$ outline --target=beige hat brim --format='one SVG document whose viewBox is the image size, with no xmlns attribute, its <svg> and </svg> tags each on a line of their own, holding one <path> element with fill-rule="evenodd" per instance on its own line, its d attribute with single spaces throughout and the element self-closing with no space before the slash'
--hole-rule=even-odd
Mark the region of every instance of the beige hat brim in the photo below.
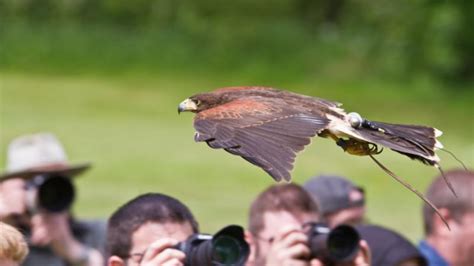
<svg viewBox="0 0 474 266">
<path fill-rule="evenodd" d="M 7 172 L 0 175 L 0 182 L 13 178 L 18 178 L 29 179 L 35 176 L 43 174 L 53 174 L 62 175 L 68 177 L 74 177 L 82 173 L 87 170 L 91 167 L 91 163 L 81 163 L 83 164 L 70 165 L 58 166 L 52 169 L 30 169 L 21 171 L 11 172 Z"/>
</svg>

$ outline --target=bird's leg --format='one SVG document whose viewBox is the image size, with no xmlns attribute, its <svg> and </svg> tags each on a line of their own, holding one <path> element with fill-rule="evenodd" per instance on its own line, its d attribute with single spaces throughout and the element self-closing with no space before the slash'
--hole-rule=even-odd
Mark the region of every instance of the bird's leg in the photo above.
<svg viewBox="0 0 474 266">
<path fill-rule="evenodd" d="M 363 156 L 376 154 L 380 154 L 381 153 L 383 149 L 379 150 L 377 145 L 372 143 L 365 142 L 350 138 L 346 140 L 341 138 L 339 138 L 336 142 L 336 144 L 342 148 L 342 149 L 350 154 L 354 155 Z"/>
<path fill-rule="evenodd" d="M 326 138 L 330 137 L 331 138 L 335 141 L 339 141 L 340 138 L 338 137 L 334 134 L 327 130 L 322 131 L 318 136 L 321 137 Z"/>
<path fill-rule="evenodd" d="M 378 149 L 377 145 L 373 143 L 365 142 L 355 139 L 351 138 L 347 139 L 348 140 L 339 137 L 332 133 L 327 130 L 322 131 L 318 136 L 326 138 L 329 137 L 336 141 L 336 144 L 342 148 L 342 149 L 350 154 L 361 156 L 372 155 L 381 153 L 383 149 Z"/>
</svg>

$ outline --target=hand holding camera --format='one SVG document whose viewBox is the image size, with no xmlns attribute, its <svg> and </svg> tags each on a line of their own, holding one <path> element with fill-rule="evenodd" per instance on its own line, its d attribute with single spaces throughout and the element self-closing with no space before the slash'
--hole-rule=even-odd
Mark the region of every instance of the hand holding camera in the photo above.
<svg viewBox="0 0 474 266">
<path fill-rule="evenodd" d="M 14 217 L 28 216 L 32 216 L 36 213 L 40 212 L 51 213 L 60 213 L 68 210 L 72 204 L 75 198 L 75 189 L 70 179 L 65 176 L 53 174 L 39 174 L 27 180 L 19 178 L 3 181 L 1 185 L 0 198 L 0 220 L 17 219 Z"/>
<path fill-rule="evenodd" d="M 167 265 L 180 266 L 184 265 L 186 256 L 184 252 L 181 251 L 174 248 L 178 243 L 178 241 L 172 238 L 161 238 L 150 245 L 143 255 L 140 261 L 140 266 L 156 266 L 161 265 L 165 266 Z"/>
<path fill-rule="evenodd" d="M 186 255 L 185 265 L 191 266 L 196 265 L 232 265 L 234 266 L 245 265 L 250 252 L 249 246 L 245 240 L 244 235 L 244 230 L 242 227 L 235 225 L 230 225 L 217 232 L 214 236 L 203 234 L 195 234 L 189 237 L 186 241 L 180 243 L 175 247 L 179 250 L 183 251 Z"/>
<path fill-rule="evenodd" d="M 370 256 L 368 253 L 368 245 L 363 241 L 361 241 L 358 233 L 353 227 L 345 225 L 338 226 L 332 230 L 324 224 L 318 223 L 308 223 L 301 227 L 293 225 L 283 228 L 277 236 L 271 240 L 271 247 L 266 260 L 267 265 L 324 265 L 328 266 L 337 265 L 352 265 L 356 266 L 363 265 L 369 265 Z"/>
<path fill-rule="evenodd" d="M 301 227 L 296 225 L 288 225 L 290 226 L 283 227 L 277 235 L 272 239 L 267 240 L 272 244 L 265 260 L 267 265 L 309 265 L 309 260 L 310 250 L 307 244 L 308 242 L 308 237 Z"/>
<path fill-rule="evenodd" d="M 27 193 L 27 206 L 29 211 L 33 213 L 39 211 L 43 211 L 53 213 L 59 213 L 68 210 L 74 201 L 75 197 L 75 188 L 70 179 L 70 178 L 62 175 L 54 174 L 40 174 L 27 181 L 26 185 Z"/>
<path fill-rule="evenodd" d="M 18 226 L 27 226 L 30 233 L 29 242 L 35 246 L 49 246 L 55 254 L 69 262 L 73 262 L 80 265 L 88 262 L 90 257 L 94 257 L 93 260 L 102 260 L 98 251 L 89 249 L 76 240 L 72 233 L 70 226 L 70 216 L 68 211 L 74 200 L 75 196 L 75 189 L 69 177 L 53 173 L 39 173 L 29 179 L 16 178 L 4 181 L 1 183 L 0 204 L 0 218 L 6 221 L 10 221 Z"/>
<path fill-rule="evenodd" d="M 245 265 L 249 254 L 249 247 L 244 238 L 244 231 L 242 227 L 234 225 L 230 225 L 222 229 L 214 235 L 200 234 L 193 234 L 185 241 L 179 242 L 171 238 L 161 238 L 149 246 L 139 261 L 141 266 L 170 265 L 205 266 L 206 265 L 231 265 L 236 266 Z"/>
</svg>

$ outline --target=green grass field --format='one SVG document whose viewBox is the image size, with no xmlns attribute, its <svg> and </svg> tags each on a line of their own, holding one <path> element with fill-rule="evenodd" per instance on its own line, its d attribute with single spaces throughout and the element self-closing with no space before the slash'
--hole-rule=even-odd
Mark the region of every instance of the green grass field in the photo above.
<svg viewBox="0 0 474 266">
<path fill-rule="evenodd" d="M 346 110 L 357 111 L 374 120 L 431 125 L 445 131 L 441 141 L 470 167 L 474 162 L 472 91 L 466 90 L 459 92 L 432 88 L 430 83 L 400 84 L 377 82 L 340 82 L 309 79 L 298 82 L 273 83 L 271 77 L 249 80 L 233 77 L 149 75 L 97 76 L 88 75 L 74 76 L 2 71 L 1 76 L 0 113 L 0 168 L 4 170 L 5 152 L 9 141 L 19 134 L 42 131 L 53 131 L 64 143 L 72 162 L 91 161 L 94 165 L 93 169 L 77 179 L 79 195 L 73 212 L 80 217 L 105 217 L 126 201 L 144 192 L 161 192 L 177 197 L 190 207 L 200 221 L 202 232 L 213 232 L 227 224 L 234 223 L 246 225 L 249 204 L 258 193 L 274 182 L 261 170 L 236 157 L 219 150 L 212 150 L 204 144 L 193 142 L 192 115 L 187 113 L 177 116 L 176 105 L 191 94 L 228 85 L 269 85 L 343 102 Z M 298 156 L 293 175 L 295 182 L 301 183 L 314 174 L 333 173 L 347 176 L 366 189 L 368 202 L 368 216 L 370 221 L 397 229 L 411 239 L 416 240 L 422 236 L 420 212 L 421 200 L 383 173 L 369 158 L 348 156 L 330 140 L 315 138 L 312 144 Z M 423 192 L 438 171 L 388 150 L 380 155 L 380 160 Z M 446 170 L 459 164 L 441 151 L 442 164 Z"/>
</svg>

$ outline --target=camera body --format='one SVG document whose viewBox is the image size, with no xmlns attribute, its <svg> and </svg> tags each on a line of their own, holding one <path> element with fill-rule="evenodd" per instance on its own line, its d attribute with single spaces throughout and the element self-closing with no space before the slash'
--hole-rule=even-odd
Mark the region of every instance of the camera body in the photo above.
<svg viewBox="0 0 474 266">
<path fill-rule="evenodd" d="M 27 196 L 26 203 L 29 211 L 33 213 L 42 210 L 55 213 L 67 210 L 73 204 L 75 197 L 75 187 L 69 178 L 63 175 L 55 174 L 40 174 L 35 176 L 26 182 Z"/>
<path fill-rule="evenodd" d="M 221 265 L 231 265 L 236 266 L 241 265 L 245 265 L 250 252 L 249 246 L 245 240 L 244 235 L 244 230 L 242 227 L 235 225 L 230 225 L 218 231 L 215 235 L 199 234 L 195 234 L 191 236 L 185 241 L 178 244 L 175 248 L 182 251 L 186 254 L 186 258 L 185 265 L 190 266 Z"/>
<path fill-rule="evenodd" d="M 309 228 L 307 232 L 308 236 L 309 247 L 311 252 L 311 259 L 316 258 L 322 261 L 324 265 L 334 265 L 340 262 L 348 262 L 355 258 L 359 250 L 360 237 L 357 231 L 352 226 L 346 225 L 340 225 L 331 230 L 326 224 L 320 223 L 309 223 L 304 226 Z"/>
</svg>

